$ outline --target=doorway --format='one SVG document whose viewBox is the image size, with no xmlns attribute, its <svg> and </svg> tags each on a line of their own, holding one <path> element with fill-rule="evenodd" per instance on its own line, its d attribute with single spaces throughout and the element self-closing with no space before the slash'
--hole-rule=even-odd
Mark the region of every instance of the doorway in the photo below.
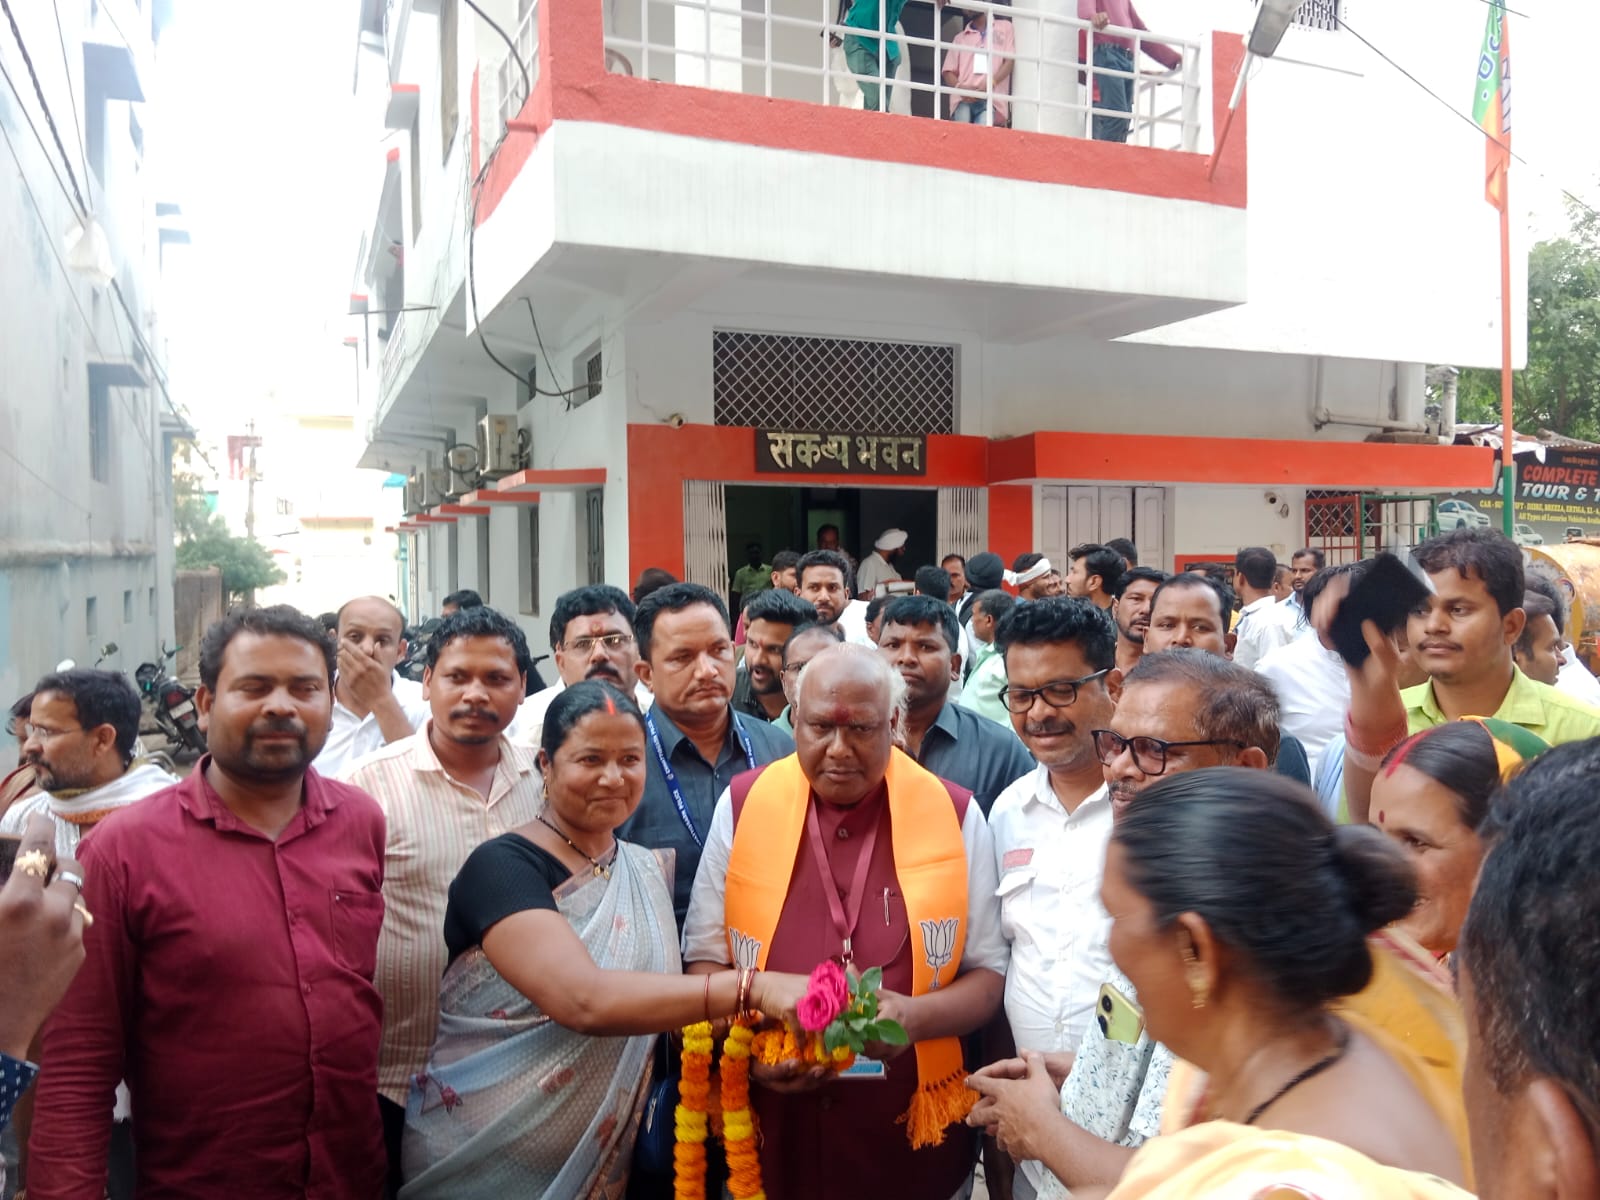
<svg viewBox="0 0 1600 1200">
<path fill-rule="evenodd" d="M 841 546 L 858 562 L 872 552 L 874 540 L 887 528 L 902 528 L 908 536 L 901 574 L 909 578 L 918 566 L 937 563 L 943 552 L 939 546 L 938 489 L 926 488 L 898 488 L 798 487 L 730 484 L 725 487 L 727 546 L 733 570 L 744 564 L 746 544 L 759 543 L 765 562 L 780 550 L 789 549 L 802 554 L 816 546 L 817 531 L 825 525 L 838 526 Z"/>
</svg>

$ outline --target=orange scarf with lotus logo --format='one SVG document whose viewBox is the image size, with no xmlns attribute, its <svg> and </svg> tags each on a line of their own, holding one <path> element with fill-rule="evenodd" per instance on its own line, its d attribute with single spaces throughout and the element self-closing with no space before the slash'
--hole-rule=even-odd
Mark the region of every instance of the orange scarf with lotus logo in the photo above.
<svg viewBox="0 0 1600 1200">
<path fill-rule="evenodd" d="M 894 749 L 886 773 L 894 867 L 904 899 L 912 942 L 913 996 L 919 996 L 954 981 L 963 955 L 968 909 L 967 851 L 950 793 L 938 779 L 898 749 Z M 804 831 L 812 791 L 795 754 L 767 766 L 751 787 L 736 826 L 727 875 L 725 912 L 730 953 L 735 965 L 763 968 L 783 909 Z M 947 1127 L 965 1118 L 977 1096 L 966 1088 L 961 1041 L 951 1036 L 915 1043 L 919 1083 L 904 1119 L 912 1148 L 943 1144 Z"/>
</svg>

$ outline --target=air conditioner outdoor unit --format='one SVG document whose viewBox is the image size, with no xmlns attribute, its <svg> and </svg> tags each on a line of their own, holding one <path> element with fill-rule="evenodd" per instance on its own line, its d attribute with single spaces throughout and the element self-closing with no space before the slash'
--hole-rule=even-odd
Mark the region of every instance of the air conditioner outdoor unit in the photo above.
<svg viewBox="0 0 1600 1200">
<path fill-rule="evenodd" d="M 477 435 L 478 465 L 481 475 L 487 479 L 498 479 L 522 469 L 519 431 L 514 415 L 487 415 L 479 421 Z"/>
<path fill-rule="evenodd" d="M 448 467 L 428 468 L 426 475 L 425 502 L 428 511 L 448 501 L 449 475 Z"/>
<path fill-rule="evenodd" d="M 407 478 L 404 490 L 404 511 L 407 516 L 413 516 L 418 515 L 425 511 L 426 504 L 425 485 L 422 476 L 414 472 Z"/>
<path fill-rule="evenodd" d="M 446 451 L 445 462 L 447 477 L 447 490 L 451 499 L 460 498 L 477 487 L 481 479 L 481 473 L 478 468 L 479 455 L 473 446 L 466 444 L 454 444 Z"/>
</svg>

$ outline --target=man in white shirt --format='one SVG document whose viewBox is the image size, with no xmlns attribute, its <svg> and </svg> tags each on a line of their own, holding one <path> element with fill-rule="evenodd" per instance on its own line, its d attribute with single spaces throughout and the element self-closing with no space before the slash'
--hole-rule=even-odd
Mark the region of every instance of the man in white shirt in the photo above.
<svg viewBox="0 0 1600 1200">
<path fill-rule="evenodd" d="M 1282 732 L 1300 740 L 1311 763 L 1315 763 L 1327 744 L 1341 734 L 1350 699 L 1350 687 L 1344 664 L 1327 638 L 1306 624 L 1307 634 L 1267 654 L 1255 667 L 1273 686 L 1280 703 Z M 1297 592 L 1307 612 L 1331 579 L 1345 575 L 1358 579 L 1372 560 L 1363 560 L 1320 570 Z"/>
<path fill-rule="evenodd" d="M 1242 666 L 1254 668 L 1268 652 L 1293 640 L 1294 630 L 1273 593 L 1277 564 L 1271 551 L 1263 547 L 1246 547 L 1238 552 L 1235 565 L 1236 584 L 1243 607 L 1234 630 L 1237 639 L 1232 658 Z"/>
<path fill-rule="evenodd" d="M 551 617 L 549 636 L 559 681 L 525 698 L 506 733 L 513 742 L 538 748 L 546 711 L 565 687 L 587 679 L 598 679 L 612 684 L 625 694 L 631 692 L 642 710 L 649 708 L 652 699 L 649 689 L 638 679 L 634 668 L 638 658 L 633 626 L 636 605 L 621 589 L 607 585 L 590 585 L 565 592 L 557 598 Z"/>
<path fill-rule="evenodd" d="M 1104 860 L 1112 829 L 1112 808 L 1091 731 L 1109 726 L 1121 688 L 1121 674 L 1115 669 L 1116 629 L 1109 616 L 1086 600 L 1054 596 L 1015 607 L 997 634 L 1009 679 L 1002 695 L 1017 733 L 1041 765 L 1002 791 L 991 812 L 1003 933 L 1013 949 L 1005 988 L 1005 1010 L 1017 1050 L 1057 1056 L 1074 1052 L 1093 1019 L 1096 996 L 1112 965 L 1107 943 L 1110 922 L 1099 897 Z M 1044 1178 L 1038 1163 L 1024 1162 L 1016 1193 L 1031 1196 Z"/>
<path fill-rule="evenodd" d="M 142 709 L 139 695 L 123 673 L 76 668 L 44 676 L 35 687 L 27 722 L 22 725 L 21 761 L 33 767 L 39 792 L 16 801 L 0 818 L 0 833 L 21 836 L 34 812 L 53 819 L 57 855 L 73 858 L 80 837 L 111 812 L 177 782 L 176 778 L 156 763 L 134 757 Z"/>
<path fill-rule="evenodd" d="M 894 564 L 903 554 L 908 535 L 904 529 L 890 528 L 881 533 L 874 544 L 874 551 L 861 562 L 856 579 L 857 598 L 865 600 L 872 598 L 883 584 L 902 580 L 902 576 Z"/>
<path fill-rule="evenodd" d="M 854 591 L 852 569 L 848 559 L 837 550 L 817 549 L 802 556 L 796 570 L 798 595 L 816 609 L 818 623 L 826 625 L 838 624 L 848 642 L 866 645 L 874 644 L 868 633 L 866 620 L 867 602 L 851 598 Z"/>
<path fill-rule="evenodd" d="M 349 600 L 338 612 L 337 636 L 338 646 L 332 721 L 327 740 L 313 764 L 322 775 L 337 776 L 352 763 L 391 742 L 408 737 L 427 719 L 428 708 L 418 683 L 399 677 L 394 669 L 406 653 L 403 616 L 393 604 L 380 597 L 370 596 Z"/>
</svg>

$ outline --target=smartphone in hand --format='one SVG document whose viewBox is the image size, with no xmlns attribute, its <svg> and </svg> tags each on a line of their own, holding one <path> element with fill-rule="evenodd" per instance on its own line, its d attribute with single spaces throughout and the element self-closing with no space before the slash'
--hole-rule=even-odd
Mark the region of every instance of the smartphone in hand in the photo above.
<svg viewBox="0 0 1600 1200">
<path fill-rule="evenodd" d="M 1403 627 L 1410 613 L 1435 593 L 1425 573 L 1390 552 L 1376 556 L 1352 584 L 1334 617 L 1328 634 L 1341 658 L 1352 668 L 1359 669 L 1371 653 L 1362 631 L 1363 622 L 1371 620 L 1386 636 Z"/>
<path fill-rule="evenodd" d="M 1136 1044 L 1144 1028 L 1143 1011 L 1110 982 L 1102 984 L 1096 1006 L 1096 1019 L 1104 1036 L 1110 1040 L 1131 1044 Z"/>
<path fill-rule="evenodd" d="M 14 867 L 15 861 L 20 851 L 21 835 L 0 834 L 0 884 L 8 879 Z"/>
</svg>

